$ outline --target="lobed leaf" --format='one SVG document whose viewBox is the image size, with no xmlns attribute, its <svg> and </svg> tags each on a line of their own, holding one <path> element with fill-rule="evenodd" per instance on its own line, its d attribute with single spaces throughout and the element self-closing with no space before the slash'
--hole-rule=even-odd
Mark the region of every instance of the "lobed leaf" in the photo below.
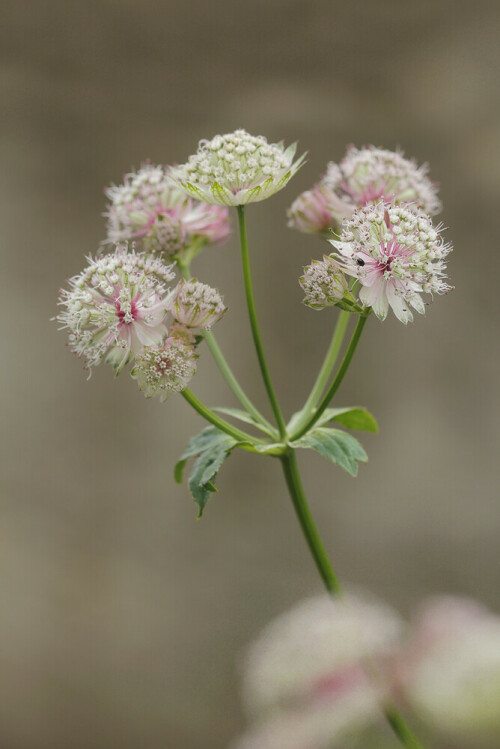
<svg viewBox="0 0 500 749">
<path fill-rule="evenodd" d="M 340 430 L 323 427 L 317 427 L 290 444 L 295 448 L 307 448 L 314 449 L 329 460 L 345 470 L 352 476 L 356 476 L 358 471 L 358 462 L 365 462 L 369 459 L 363 448 L 356 438 Z"/>
</svg>

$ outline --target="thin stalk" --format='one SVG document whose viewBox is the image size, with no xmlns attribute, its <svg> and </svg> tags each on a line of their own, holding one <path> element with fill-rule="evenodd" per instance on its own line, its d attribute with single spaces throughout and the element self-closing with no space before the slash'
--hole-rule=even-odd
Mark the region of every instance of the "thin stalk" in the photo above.
<svg viewBox="0 0 500 749">
<path fill-rule="evenodd" d="M 296 440 L 309 431 L 321 416 L 330 403 L 333 397 L 337 391 L 348 369 L 354 354 L 367 319 L 367 315 L 360 315 L 352 337 L 341 364 L 332 383 L 318 406 L 305 424 L 292 435 L 291 440 Z"/>
<path fill-rule="evenodd" d="M 258 410 L 253 404 L 245 393 L 231 369 L 220 348 L 212 331 L 202 331 L 203 336 L 218 368 L 229 387 L 239 402 L 256 421 L 264 427 L 264 431 L 272 436 L 277 436 L 276 430 Z M 189 265 L 179 258 L 177 262 L 179 270 L 184 279 L 188 280 L 192 277 Z"/>
<path fill-rule="evenodd" d="M 295 452 L 291 450 L 280 458 L 289 492 L 302 530 L 320 575 L 328 591 L 336 595 L 341 595 L 342 591 L 340 584 L 329 559 L 311 513 L 302 484 Z"/>
<path fill-rule="evenodd" d="M 251 435 L 235 427 L 220 417 L 214 412 L 195 397 L 193 393 L 186 387 L 181 393 L 185 400 L 204 418 L 215 426 L 229 435 L 240 441 L 248 442 L 252 445 L 261 444 L 267 444 L 264 440 L 258 439 Z"/>
<path fill-rule="evenodd" d="M 301 429 L 303 425 L 307 423 L 313 411 L 315 406 L 327 384 L 336 361 L 343 341 L 351 313 L 345 311 L 341 311 L 337 321 L 331 341 L 315 383 L 308 398 L 305 403 L 300 413 L 300 417 L 297 422 L 295 427 L 297 431 Z"/>
<path fill-rule="evenodd" d="M 301 528 L 325 587 L 333 596 L 338 597 L 342 596 L 342 590 L 313 519 L 302 484 L 294 449 L 289 451 L 280 457 L 287 485 Z M 423 747 L 410 730 L 402 716 L 394 705 L 386 703 L 382 707 L 382 711 L 388 723 L 401 744 L 408 749 L 423 749 Z"/>
<path fill-rule="evenodd" d="M 285 440 L 286 434 L 286 426 L 277 399 L 266 360 L 259 328 L 257 317 L 251 276 L 244 205 L 237 206 L 242 265 L 246 298 L 251 329 L 260 369 L 272 409 L 274 414 L 281 438 Z"/>
</svg>

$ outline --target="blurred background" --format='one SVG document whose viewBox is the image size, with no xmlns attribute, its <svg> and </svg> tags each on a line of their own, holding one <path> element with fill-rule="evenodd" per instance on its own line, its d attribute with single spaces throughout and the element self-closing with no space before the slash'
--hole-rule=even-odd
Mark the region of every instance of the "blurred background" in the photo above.
<svg viewBox="0 0 500 749">
<path fill-rule="evenodd" d="M 311 504 L 340 577 L 370 590 L 407 613 L 423 595 L 442 591 L 470 595 L 500 609 L 499 397 L 498 308 L 495 279 L 500 270 L 497 225 L 500 175 L 499 6 L 497 2 L 366 0 L 252 0 L 137 2 L 130 0 L 4 0 L 2 6 L 3 92 L 2 141 L 3 279 L 2 458 L 2 686 L 0 740 L 1 749 L 224 748 L 242 726 L 236 665 L 243 646 L 275 614 L 322 587 L 301 536 L 276 462 L 236 453 L 221 470 L 216 494 L 200 522 L 186 486 L 173 483 L 172 469 L 189 436 L 204 426 L 181 398 L 147 402 L 131 379 L 101 366 L 89 381 L 50 319 L 55 313 L 58 288 L 83 267 L 83 255 L 95 252 L 104 236 L 104 187 L 147 158 L 160 163 L 183 162 L 203 138 L 240 127 L 309 150 L 308 163 L 280 194 L 247 210 L 257 299 L 271 370 L 287 415 L 306 398 L 330 338 L 335 312 L 306 310 L 297 281 L 302 267 L 324 250 L 320 240 L 287 230 L 284 211 L 294 198 L 318 179 L 328 161 L 341 159 L 348 143 L 402 147 L 406 155 L 431 164 L 431 178 L 441 183 L 442 217 L 455 248 L 449 267 L 457 291 L 439 299 L 407 329 L 392 316 L 383 324 L 372 318 L 337 402 L 367 406 L 379 419 L 380 434 L 361 437 L 371 459 L 355 480 L 312 453 L 299 456 Z M 265 407 L 246 319 L 236 237 L 205 251 L 193 269 L 202 280 L 220 288 L 230 309 L 217 329 L 218 339 L 249 394 Z M 191 389 L 208 404 L 235 405 L 206 351 Z"/>
</svg>

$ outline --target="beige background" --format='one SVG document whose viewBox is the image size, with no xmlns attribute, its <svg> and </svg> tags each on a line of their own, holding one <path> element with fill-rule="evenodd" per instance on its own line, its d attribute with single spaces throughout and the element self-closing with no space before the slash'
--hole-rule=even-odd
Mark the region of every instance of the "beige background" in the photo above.
<svg viewBox="0 0 500 749">
<path fill-rule="evenodd" d="M 203 424 L 179 397 L 165 405 L 146 401 L 126 374 L 116 381 L 104 366 L 88 381 L 49 318 L 56 313 L 57 288 L 81 269 L 83 254 L 95 251 L 104 234 L 102 188 L 147 157 L 160 162 L 184 161 L 201 138 L 241 127 L 309 149 L 309 162 L 281 194 L 248 210 L 257 298 L 271 366 L 285 411 L 289 414 L 307 394 L 331 331 L 333 314 L 306 310 L 296 280 L 302 266 L 323 251 L 319 241 L 287 230 L 283 212 L 297 194 L 315 181 L 328 160 L 339 160 L 349 142 L 401 147 L 421 162 L 429 159 L 445 205 L 443 219 L 457 250 L 449 261 L 456 292 L 437 302 L 407 330 L 394 319 L 370 322 L 349 378 L 339 394 L 339 403 L 366 405 L 380 419 L 380 435 L 362 439 L 371 457 L 356 481 L 312 454 L 301 455 L 305 484 L 328 547 L 342 578 L 367 587 L 407 611 L 423 595 L 437 590 L 471 594 L 500 609 L 499 468 L 498 244 L 500 152 L 498 77 L 500 12 L 498 2 L 287 0 L 135 2 L 131 0 L 5 0 L 2 4 L 3 91 L 3 365 L 2 665 L 1 749 L 222 748 L 242 727 L 235 663 L 243 645 L 273 614 L 321 587 L 296 525 L 277 463 L 238 453 L 223 467 L 218 492 L 200 523 L 187 490 L 172 483 L 172 467 L 190 435 Z M 206 251 L 194 270 L 202 279 L 219 287 L 231 309 L 217 329 L 220 341 L 249 392 L 263 404 L 244 307 L 237 246 L 234 237 L 222 247 Z M 192 389 L 210 404 L 234 403 L 205 351 Z"/>
</svg>

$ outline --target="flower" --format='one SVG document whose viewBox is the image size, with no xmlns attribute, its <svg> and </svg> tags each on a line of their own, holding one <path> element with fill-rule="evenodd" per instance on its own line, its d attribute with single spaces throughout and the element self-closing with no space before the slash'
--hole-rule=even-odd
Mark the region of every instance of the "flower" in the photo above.
<svg viewBox="0 0 500 749">
<path fill-rule="evenodd" d="M 174 291 L 169 306 L 169 310 L 176 321 L 189 328 L 199 328 L 208 330 L 220 319 L 227 309 L 224 305 L 222 299 L 217 291 L 211 287 L 198 281 L 194 278 L 187 281 L 181 280 Z"/>
<path fill-rule="evenodd" d="M 285 151 L 283 143 L 269 144 L 264 136 L 252 136 L 241 128 L 233 133 L 222 135 L 217 135 L 210 141 L 204 140 L 200 141 L 197 153 L 189 157 L 188 163 L 171 168 L 171 177 L 184 191 L 194 198 L 218 205 L 235 206 L 264 200 L 283 188 L 303 163 L 305 154 L 293 162 L 297 144 L 290 145 Z"/>
<path fill-rule="evenodd" d="M 454 744 L 473 749 L 486 747 L 496 749 L 500 744 L 500 617 L 474 601 L 464 598 L 441 596 L 429 600 L 422 608 L 414 624 L 412 633 L 399 658 L 398 666 L 400 687 L 404 697 L 417 716 L 434 730 Z"/>
<path fill-rule="evenodd" d="M 135 365 L 131 372 L 131 376 L 136 379 L 140 390 L 144 392 L 146 398 L 150 398 L 159 395 L 162 403 L 173 393 L 184 390 L 196 371 L 196 360 L 198 356 L 195 352 L 193 346 L 187 344 L 177 337 L 168 337 L 162 345 L 147 346 L 135 357 Z"/>
<path fill-rule="evenodd" d="M 330 205 L 330 193 L 321 183 L 317 183 L 309 190 L 304 192 L 295 200 L 287 211 L 288 220 L 287 225 L 304 233 L 315 233 L 327 231 L 332 225 L 332 211 Z"/>
<path fill-rule="evenodd" d="M 332 215 L 338 221 L 342 221 L 348 211 L 377 201 L 414 203 L 429 215 L 435 215 L 441 211 L 441 204 L 437 196 L 437 186 L 427 178 L 428 166 L 425 164 L 419 167 L 415 161 L 406 159 L 400 151 L 395 152 L 371 146 L 358 149 L 351 144 L 340 164 L 330 163 L 321 183 L 338 198 L 343 206 L 343 212 L 333 206 Z"/>
<path fill-rule="evenodd" d="M 104 361 L 111 364 L 118 374 L 137 352 L 144 346 L 161 343 L 166 335 L 167 329 L 164 322 L 169 303 L 170 291 L 167 285 L 174 277 L 171 266 L 167 266 L 159 259 L 147 254 L 128 250 L 125 246 L 118 246 L 114 253 L 93 258 L 88 256 L 88 267 L 69 281 L 70 290 L 61 290 L 60 305 L 66 308 L 55 319 L 69 331 L 69 342 L 70 350 L 85 360 L 88 370 Z"/>
<path fill-rule="evenodd" d="M 169 179 L 169 173 L 166 168 L 146 163 L 137 171 L 126 175 L 122 185 L 113 185 L 105 191 L 109 201 L 108 211 L 104 214 L 108 219 L 108 241 L 115 242 L 140 238 L 144 241 L 146 249 L 150 251 L 162 251 L 169 255 L 177 254 L 188 243 L 199 237 L 209 243 L 218 243 L 226 239 L 230 232 L 229 218 L 227 209 L 192 200 Z"/>
<path fill-rule="evenodd" d="M 313 260 L 311 264 L 304 268 L 304 274 L 299 280 L 300 285 L 305 293 L 304 303 L 308 306 L 314 309 L 321 309 L 327 306 L 333 306 L 343 298 L 348 289 L 347 281 L 337 261 L 332 256 L 324 256 L 322 261 L 317 260 Z"/>
<path fill-rule="evenodd" d="M 445 258 L 452 248 L 440 238 L 441 227 L 434 227 L 430 218 L 411 204 L 400 205 L 380 202 L 356 210 L 351 219 L 344 221 L 340 240 L 329 240 L 338 253 L 334 254 L 344 272 L 356 278 L 361 285 L 359 297 L 363 305 L 371 307 L 379 319 L 384 320 L 390 306 L 398 319 L 405 324 L 413 319 L 409 305 L 422 314 L 426 311 L 420 293 L 442 294 L 453 288 L 445 282 Z"/>
</svg>

